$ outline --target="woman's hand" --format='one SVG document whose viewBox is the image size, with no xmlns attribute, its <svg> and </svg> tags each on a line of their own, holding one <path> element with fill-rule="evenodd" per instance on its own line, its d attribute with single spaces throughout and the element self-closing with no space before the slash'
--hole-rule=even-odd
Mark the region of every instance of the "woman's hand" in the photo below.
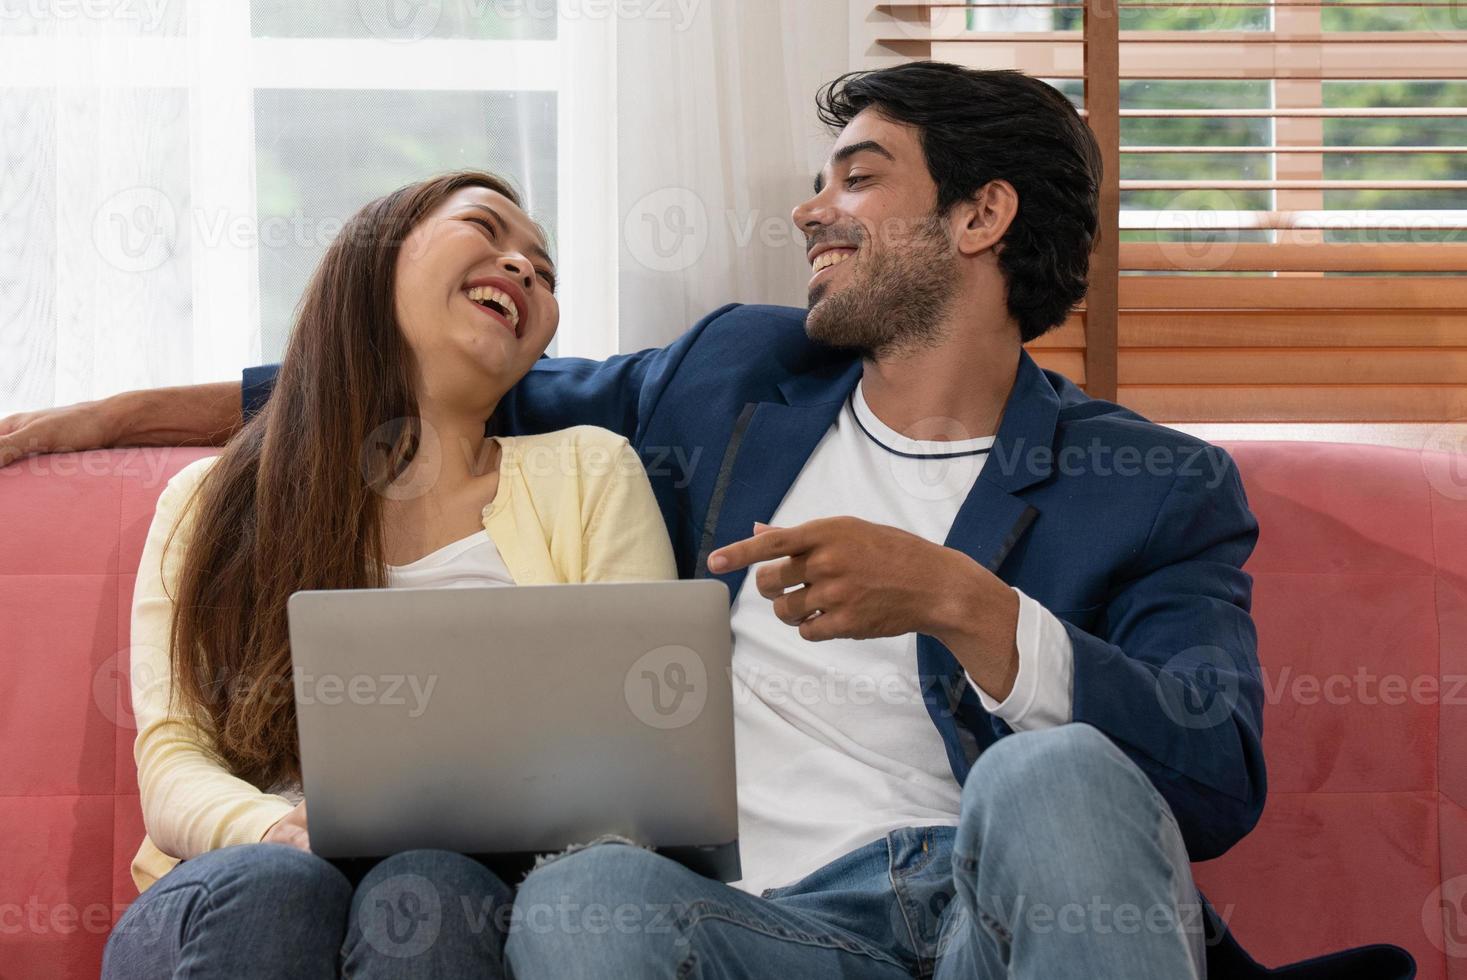
<svg viewBox="0 0 1467 980">
<path fill-rule="evenodd" d="M 306 801 L 303 800 L 272 825 L 261 838 L 261 842 L 270 842 L 284 844 L 306 851 L 310 850 L 307 825 Z"/>
</svg>

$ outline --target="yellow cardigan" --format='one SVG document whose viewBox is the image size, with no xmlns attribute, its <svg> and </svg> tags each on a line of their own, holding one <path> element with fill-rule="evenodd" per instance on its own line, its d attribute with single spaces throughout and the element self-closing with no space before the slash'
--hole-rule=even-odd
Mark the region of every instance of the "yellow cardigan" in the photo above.
<svg viewBox="0 0 1467 980">
<path fill-rule="evenodd" d="M 146 834 L 130 868 L 141 893 L 180 861 L 227 845 L 255 842 L 293 805 L 283 797 L 267 793 L 223 769 L 206 750 L 212 734 L 195 721 L 167 713 L 171 677 L 170 628 L 182 557 L 192 531 L 190 500 L 214 458 L 193 462 L 174 476 L 160 496 L 142 556 L 134 596 L 131 627 L 131 689 L 138 730 L 134 749 Z M 502 449 L 501 476 L 495 500 L 484 509 L 483 521 L 516 584 L 535 584 L 673 579 L 677 575 L 667 533 L 640 459 L 624 438 L 600 428 L 582 426 L 544 435 L 498 439 Z M 179 529 L 165 555 L 164 546 L 175 524 Z"/>
</svg>

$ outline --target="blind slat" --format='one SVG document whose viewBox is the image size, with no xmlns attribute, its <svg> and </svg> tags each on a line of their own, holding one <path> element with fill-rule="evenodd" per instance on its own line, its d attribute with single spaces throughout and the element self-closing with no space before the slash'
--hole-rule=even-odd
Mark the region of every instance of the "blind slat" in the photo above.
<svg viewBox="0 0 1467 980">
<path fill-rule="evenodd" d="M 1369 243 L 1331 243 L 1311 245 L 1248 243 L 1219 243 L 1211 245 L 1179 243 L 1123 242 L 1120 247 L 1120 266 L 1122 270 L 1160 271 L 1260 271 L 1385 272 L 1467 272 L 1467 244 L 1443 243 L 1403 243 L 1385 247 Z"/>
<path fill-rule="evenodd" d="M 1252 277 L 1241 283 L 1231 278 L 1170 276 L 1126 276 L 1119 283 L 1120 308 L 1181 312 L 1189 310 L 1244 310 L 1265 313 L 1276 310 L 1304 310 L 1324 316 L 1338 311 L 1373 310 L 1459 311 L 1467 307 L 1467 277 L 1368 277 L 1293 279 Z"/>
<path fill-rule="evenodd" d="M 1359 180 L 1320 179 L 1259 180 L 1189 180 L 1121 179 L 1121 190 L 1126 191 L 1218 189 L 1216 190 L 1284 190 L 1288 189 L 1433 191 L 1440 190 L 1467 190 L 1467 180 Z"/>
<path fill-rule="evenodd" d="M 1120 212 L 1120 230 L 1194 231 L 1199 230 L 1373 230 L 1452 231 L 1467 230 L 1467 210 L 1320 210 L 1276 211 L 1174 210 L 1152 211 L 1130 209 Z"/>
<path fill-rule="evenodd" d="M 1467 153 L 1467 146 L 1443 145 L 1439 146 L 1425 145 L 1402 146 L 1380 145 L 1363 146 L 1353 145 L 1304 145 L 1290 146 L 1268 145 L 1251 146 L 1247 145 L 1177 145 L 1167 146 L 1145 145 L 1122 145 L 1119 152 L 1123 154 L 1147 154 L 1164 153 L 1187 154 L 1245 154 L 1300 153 L 1323 154 L 1327 153 L 1354 154 L 1421 154 L 1425 153 L 1458 154 Z"/>
</svg>

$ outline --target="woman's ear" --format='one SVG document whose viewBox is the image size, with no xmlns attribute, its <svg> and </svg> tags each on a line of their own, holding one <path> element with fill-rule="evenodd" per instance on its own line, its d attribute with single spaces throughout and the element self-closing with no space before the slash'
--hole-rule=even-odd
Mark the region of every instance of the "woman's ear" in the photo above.
<svg viewBox="0 0 1467 980">
<path fill-rule="evenodd" d="M 1017 213 L 1018 195 L 1012 184 L 1002 179 L 994 179 L 981 187 L 961 209 L 962 225 L 957 231 L 956 242 L 960 251 L 967 256 L 996 248 L 1003 238 Z"/>
</svg>

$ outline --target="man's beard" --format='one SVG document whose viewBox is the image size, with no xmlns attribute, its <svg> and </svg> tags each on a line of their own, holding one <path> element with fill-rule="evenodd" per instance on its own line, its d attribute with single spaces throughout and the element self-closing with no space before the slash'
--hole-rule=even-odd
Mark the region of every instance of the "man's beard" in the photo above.
<svg viewBox="0 0 1467 980">
<path fill-rule="evenodd" d="M 832 294 L 828 285 L 812 291 L 805 327 L 809 338 L 827 345 L 856 350 L 869 359 L 908 354 L 936 346 L 943 338 L 942 320 L 957 289 L 957 265 L 944 224 L 935 217 L 924 220 L 910 240 L 867 253 L 866 269 L 851 269 L 860 277 Z M 845 262 L 861 261 L 856 255 Z"/>
</svg>

